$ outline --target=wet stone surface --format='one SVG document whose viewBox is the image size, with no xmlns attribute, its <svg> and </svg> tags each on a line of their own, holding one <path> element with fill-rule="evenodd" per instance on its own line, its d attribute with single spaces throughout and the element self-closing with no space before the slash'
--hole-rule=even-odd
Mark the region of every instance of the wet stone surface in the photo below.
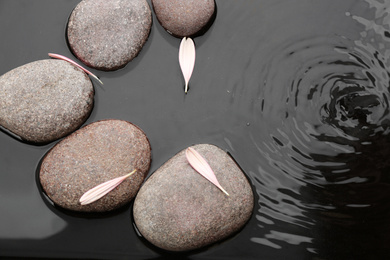
<svg viewBox="0 0 390 260">
<path fill-rule="evenodd" d="M 67 34 L 69 45 L 74 54 L 84 63 L 91 67 L 102 70 L 115 70 L 125 66 L 129 62 L 135 58 L 141 50 L 149 35 L 152 22 L 151 10 L 149 5 L 146 0 L 83 0 L 76 6 L 71 15 L 68 22 Z"/>
<path fill-rule="evenodd" d="M 40 182 L 44 191 L 53 202 L 63 208 L 83 212 L 104 212 L 116 209 L 130 202 L 135 196 L 149 169 L 151 161 L 151 150 L 149 142 L 143 131 L 136 126 L 128 122 L 120 120 L 103 120 L 88 125 L 77 131 L 54 146 L 43 159 L 39 175 Z M 133 171 L 135 169 L 139 170 L 129 177 L 113 190 L 99 200 L 87 205 L 81 205 L 78 200 L 85 192 L 94 187 L 109 180 L 122 176 Z"/>
<path fill-rule="evenodd" d="M 210 21 L 211 21 L 215 11 L 215 4 L 214 0 L 188 0 L 184 1 L 180 0 L 152 0 L 153 8 L 157 18 L 163 28 L 173 35 L 180 38 L 183 37 L 187 37 L 195 35 L 199 33 L 208 26 Z"/>
<path fill-rule="evenodd" d="M 150 242 L 156 246 L 169 251 L 185 251 L 197 249 L 207 246 L 230 236 L 242 228 L 252 214 L 254 203 L 252 189 L 246 177 L 231 157 L 216 146 L 205 144 L 193 146 L 209 163 L 222 187 L 228 192 L 230 196 L 226 195 L 213 184 L 193 169 L 187 161 L 184 149 L 168 161 L 155 172 L 151 176 L 141 188 L 135 200 L 133 210 L 135 224 L 142 235 Z"/>
<path fill-rule="evenodd" d="M 37 143 L 47 143 L 69 134 L 81 126 L 86 120 L 90 114 L 93 107 L 94 90 L 91 81 L 85 73 L 67 62 L 59 60 L 42 60 L 33 62 L 14 69 L 6 73 L 0 77 L 0 125 L 19 137 L 28 142 Z"/>
</svg>

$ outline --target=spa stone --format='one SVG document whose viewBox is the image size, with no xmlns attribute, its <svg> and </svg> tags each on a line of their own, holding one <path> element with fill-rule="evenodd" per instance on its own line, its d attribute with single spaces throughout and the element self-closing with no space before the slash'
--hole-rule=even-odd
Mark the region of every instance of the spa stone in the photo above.
<svg viewBox="0 0 390 260">
<path fill-rule="evenodd" d="M 47 143 L 65 136 L 79 128 L 86 120 L 90 114 L 93 106 L 94 89 L 89 77 L 81 70 L 65 61 L 48 59 L 32 62 L 14 69 L 6 73 L 0 77 L 0 125 L 25 141 L 35 143 Z"/>
<path fill-rule="evenodd" d="M 88 66 L 101 70 L 116 70 L 123 67 L 137 56 L 146 42 L 150 32 L 152 21 L 151 10 L 149 5 L 146 0 L 82 0 L 75 8 L 71 14 L 68 22 L 67 35 L 70 48 L 77 57 L 79 59 Z"/>
<path fill-rule="evenodd" d="M 197 34 L 207 27 L 212 18 L 215 11 L 215 4 L 214 0 L 188 0 L 184 1 L 180 0 L 152 0 L 153 8 L 157 18 L 163 28 L 169 33 L 179 38 L 192 36 Z"/>
<path fill-rule="evenodd" d="M 169 160 L 151 175 L 141 188 L 134 201 L 133 214 L 136 226 L 143 237 L 157 247 L 170 251 L 187 251 L 202 248 L 224 239 L 239 231 L 249 219 L 252 213 L 254 205 L 254 199 L 251 187 L 245 175 L 230 156 L 225 152 L 216 146 L 207 144 L 200 144 L 192 147 L 204 157 L 213 170 L 220 184 L 230 194 L 228 196 L 192 168 L 185 157 L 185 149 Z"/>
<path fill-rule="evenodd" d="M 44 158 L 40 167 L 39 178 L 43 191 L 57 205 L 65 209 L 82 212 L 107 212 L 118 208 L 130 202 L 135 196 L 149 169 L 151 161 L 151 149 L 148 139 L 142 130 L 129 122 L 120 120 L 104 120 L 87 125 L 66 138 L 53 147 Z M 102 183 L 127 174 L 134 170 L 138 170 L 113 190 L 99 200 L 86 205 L 81 205 L 79 199 L 84 193 Z"/>
</svg>

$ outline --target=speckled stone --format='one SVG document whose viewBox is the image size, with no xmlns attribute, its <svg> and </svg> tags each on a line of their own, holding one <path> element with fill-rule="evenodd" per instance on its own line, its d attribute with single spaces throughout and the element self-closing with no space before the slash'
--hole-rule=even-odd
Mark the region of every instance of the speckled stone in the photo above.
<svg viewBox="0 0 390 260">
<path fill-rule="evenodd" d="M 87 125 L 66 138 L 53 147 L 43 159 L 40 170 L 39 177 L 43 190 L 54 203 L 66 209 L 83 212 L 104 212 L 116 209 L 130 202 L 135 196 L 149 169 L 151 161 L 151 150 L 149 142 L 143 131 L 136 126 L 128 122 L 120 120 L 104 120 Z M 100 199 L 88 205 L 81 205 L 78 200 L 85 192 L 94 187 L 109 180 L 122 176 L 134 170 L 139 169 L 112 191 Z"/>
<path fill-rule="evenodd" d="M 179 0 L 152 0 L 152 3 L 154 11 L 158 20 L 164 29 L 169 33 L 179 38 L 192 36 L 197 34 L 207 27 L 212 18 L 215 11 L 215 0 L 185 0 L 187 1 Z"/>
<path fill-rule="evenodd" d="M 149 4 L 144 0 L 82 0 L 75 8 L 71 14 L 68 22 L 67 33 L 69 45 L 74 54 L 84 63 L 88 66 L 102 70 L 115 70 L 124 66 L 136 57 L 141 50 L 149 35 L 152 22 L 151 10 Z"/>
<path fill-rule="evenodd" d="M 169 251 L 186 251 L 201 248 L 226 238 L 240 230 L 251 216 L 254 204 L 254 199 L 251 187 L 245 175 L 228 154 L 216 146 L 205 144 L 192 146 L 208 161 L 222 187 L 228 192 L 230 196 L 226 195 L 214 185 L 194 170 L 187 161 L 184 149 L 168 161 L 155 172 L 150 177 L 141 188 L 134 202 L 133 212 L 135 224 L 142 235 L 150 242 L 156 246 Z"/>
<path fill-rule="evenodd" d="M 12 70 L 0 77 L 0 125 L 21 138 L 26 141 L 36 143 L 47 143 L 67 135 L 79 128 L 86 120 L 90 114 L 93 107 L 94 88 L 91 82 L 87 75 L 82 71 L 66 61 L 49 59 L 32 62 Z"/>
</svg>

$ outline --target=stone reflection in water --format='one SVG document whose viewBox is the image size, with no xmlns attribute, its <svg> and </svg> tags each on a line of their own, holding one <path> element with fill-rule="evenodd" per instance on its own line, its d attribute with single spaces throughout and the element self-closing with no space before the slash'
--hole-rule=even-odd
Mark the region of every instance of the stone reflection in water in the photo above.
<svg viewBox="0 0 390 260">
<path fill-rule="evenodd" d="M 258 159 L 258 173 L 250 173 L 259 194 L 261 207 L 256 218 L 264 231 L 263 236 L 253 237 L 251 241 L 280 250 L 290 245 L 303 245 L 307 251 L 326 257 L 364 255 L 378 256 L 386 253 L 385 244 L 390 238 L 390 226 L 388 222 L 390 215 L 390 132 L 389 83 L 390 54 L 389 21 L 390 2 L 381 3 L 373 0 L 367 0 L 369 7 L 376 8 L 375 19 L 369 20 L 346 12 L 346 17 L 364 25 L 365 29 L 356 41 L 342 35 L 296 35 L 273 50 L 261 72 L 264 82 L 258 95 L 261 99 L 260 116 L 261 126 L 253 129 L 251 136 L 257 151 L 265 159 Z"/>
</svg>

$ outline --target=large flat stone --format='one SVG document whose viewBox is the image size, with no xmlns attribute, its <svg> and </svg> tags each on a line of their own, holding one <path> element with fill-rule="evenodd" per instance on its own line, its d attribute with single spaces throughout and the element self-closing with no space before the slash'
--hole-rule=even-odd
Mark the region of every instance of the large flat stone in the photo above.
<svg viewBox="0 0 390 260">
<path fill-rule="evenodd" d="M 229 197 L 191 167 L 186 158 L 184 149 L 168 161 L 155 172 L 150 177 L 141 188 L 135 200 L 133 210 L 135 224 L 142 235 L 150 242 L 156 246 L 169 251 L 186 251 L 204 247 L 226 238 L 240 230 L 251 216 L 254 204 L 253 192 L 247 178 L 231 157 L 227 153 L 215 146 L 206 144 L 193 146 L 209 163 L 222 187 L 231 195 Z"/>
<path fill-rule="evenodd" d="M 0 125 L 26 141 L 36 143 L 47 143 L 65 136 L 79 128 L 86 120 L 92 111 L 93 105 L 94 90 L 91 82 L 87 75 L 82 71 L 69 63 L 65 61 L 48 59 L 30 63 L 14 69 L 0 77 Z"/>
<path fill-rule="evenodd" d="M 149 5 L 146 0 L 83 0 L 74 9 L 68 21 L 67 34 L 69 45 L 74 54 L 84 63 L 88 66 L 102 70 L 115 70 L 123 67 L 138 55 L 146 41 L 150 33 L 152 21 L 151 10 Z"/>
<path fill-rule="evenodd" d="M 133 199 L 147 174 L 151 161 L 151 150 L 149 142 L 143 131 L 136 126 L 128 122 L 120 120 L 104 120 L 87 125 L 61 141 L 52 148 L 43 159 L 39 175 L 40 182 L 45 193 L 57 205 L 66 209 L 83 212 L 104 212 L 116 209 L 128 203 Z M 104 197 L 88 205 L 80 205 L 79 198 L 90 189 L 105 182 L 132 172 L 135 168 L 137 171 Z"/>
</svg>

